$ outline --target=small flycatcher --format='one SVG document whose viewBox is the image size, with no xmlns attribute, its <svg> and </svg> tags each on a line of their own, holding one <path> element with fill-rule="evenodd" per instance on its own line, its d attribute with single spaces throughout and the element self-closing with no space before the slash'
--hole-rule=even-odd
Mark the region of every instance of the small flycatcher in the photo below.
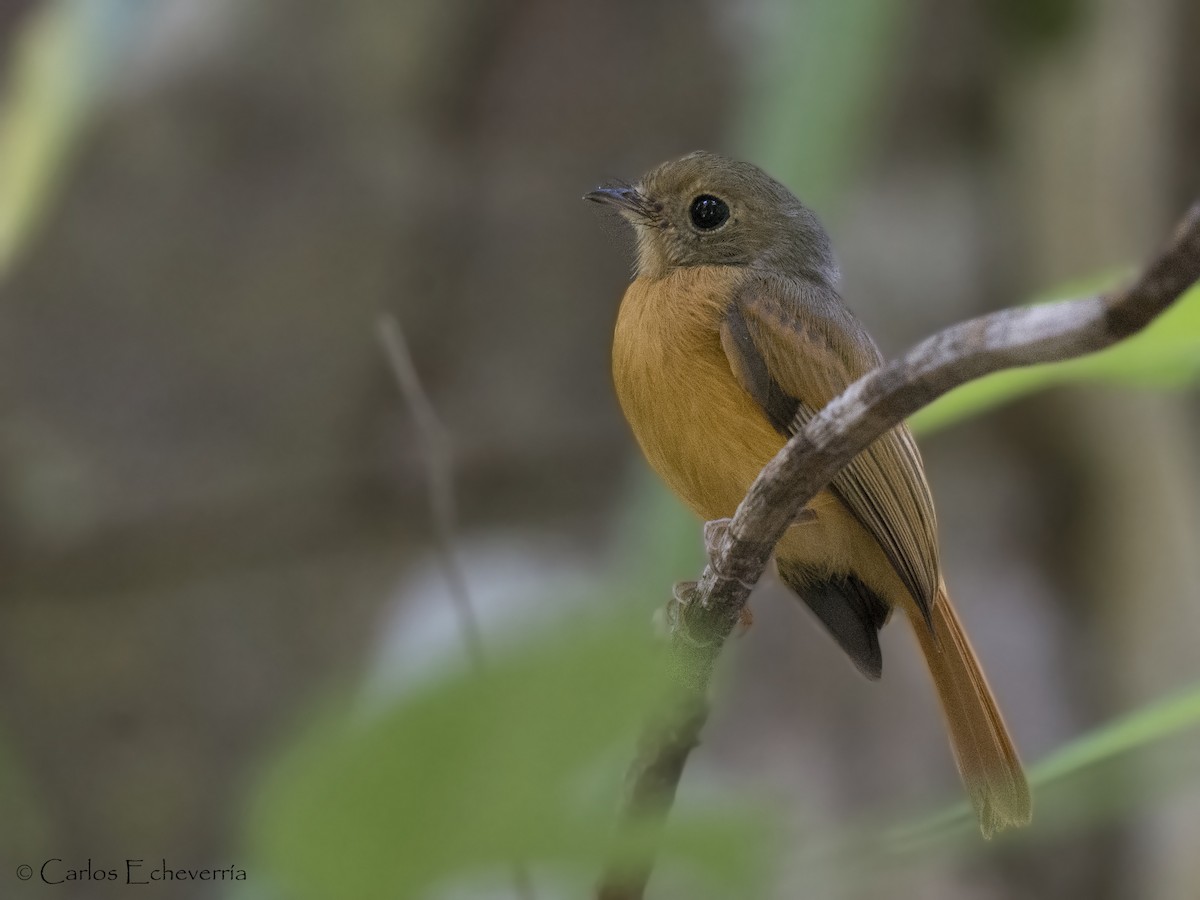
<svg viewBox="0 0 1200 900">
<path fill-rule="evenodd" d="M 813 213 L 786 188 L 753 165 L 699 151 L 651 170 L 638 184 L 602 187 L 585 198 L 614 206 L 636 231 L 636 275 L 620 306 L 613 349 L 613 374 L 619 402 L 649 463 L 677 495 L 704 520 L 730 518 L 756 476 L 790 436 L 852 382 L 884 362 L 874 342 L 844 304 L 837 291 L 838 274 L 828 236 Z M 1031 797 L 1017 752 L 940 576 L 934 510 L 920 455 L 910 431 L 900 425 L 863 451 L 808 506 L 775 548 L 780 577 L 816 615 L 862 673 L 875 680 L 883 669 L 878 632 L 897 607 L 912 624 L 941 702 L 957 764 L 985 835 L 1030 821 Z"/>
</svg>

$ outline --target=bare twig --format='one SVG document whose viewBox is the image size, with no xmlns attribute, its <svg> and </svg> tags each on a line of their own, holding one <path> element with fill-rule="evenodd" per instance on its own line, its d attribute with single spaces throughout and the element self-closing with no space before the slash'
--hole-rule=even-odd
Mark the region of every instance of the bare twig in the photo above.
<svg viewBox="0 0 1200 900">
<path fill-rule="evenodd" d="M 393 315 L 382 315 L 378 323 L 379 337 L 398 385 L 413 415 L 424 453 L 430 506 L 435 531 L 437 548 L 454 607 L 461 638 L 474 666 L 478 669 L 483 667 L 484 653 L 481 629 L 470 596 L 464 571 L 458 559 L 456 547 L 456 506 L 451 458 L 446 432 L 421 382 L 400 326 Z"/>
<path fill-rule="evenodd" d="M 672 668 L 681 689 L 677 707 L 646 733 L 629 774 L 629 793 L 623 814 L 625 820 L 663 819 L 669 811 L 686 759 L 707 719 L 706 694 L 713 667 L 771 553 L 792 519 L 849 461 L 889 429 L 949 390 L 986 374 L 1007 368 L 1066 359 L 1103 349 L 1143 328 L 1200 278 L 1200 202 L 1180 224 L 1169 247 L 1126 288 L 1104 295 L 995 312 L 951 327 L 923 341 L 901 357 L 860 378 L 797 433 L 758 476 L 731 521 L 709 549 L 710 559 L 689 603 L 679 611 L 680 624 L 671 645 Z M 599 900 L 641 900 L 653 865 L 653 857 L 614 865 L 604 874 L 596 895 Z"/>
<path fill-rule="evenodd" d="M 378 323 L 379 338 L 398 385 L 413 415 L 424 453 L 431 513 L 434 525 L 437 549 L 449 588 L 460 636 L 475 672 L 483 673 L 485 658 L 482 632 L 470 595 L 464 570 L 458 558 L 456 546 L 456 505 L 450 447 L 446 432 L 422 384 L 400 326 L 394 316 L 382 315 Z M 517 861 L 512 868 L 513 889 L 521 900 L 534 900 L 535 895 L 527 865 Z"/>
</svg>

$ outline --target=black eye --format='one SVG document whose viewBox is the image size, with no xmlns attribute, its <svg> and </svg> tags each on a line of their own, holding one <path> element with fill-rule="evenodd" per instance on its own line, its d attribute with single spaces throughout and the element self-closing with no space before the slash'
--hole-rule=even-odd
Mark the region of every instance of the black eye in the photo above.
<svg viewBox="0 0 1200 900">
<path fill-rule="evenodd" d="M 705 194 L 696 197 L 692 202 L 690 209 L 690 219 L 697 229 L 704 231 L 712 230 L 718 228 L 728 220 L 730 213 L 727 205 L 723 200 L 711 195 Z"/>
</svg>

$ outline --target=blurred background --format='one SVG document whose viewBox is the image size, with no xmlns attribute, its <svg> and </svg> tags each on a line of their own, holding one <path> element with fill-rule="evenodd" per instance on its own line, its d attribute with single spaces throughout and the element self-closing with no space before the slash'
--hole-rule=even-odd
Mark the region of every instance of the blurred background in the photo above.
<svg viewBox="0 0 1200 900">
<path fill-rule="evenodd" d="M 963 317 L 1096 283 L 1153 253 L 1200 190 L 1200 6 L 1191 0 L 868 0 L 612 1 L 4 0 L 0 22 L 0 897 L 119 897 L 133 889 L 104 879 L 50 886 L 12 874 L 22 864 L 123 869 L 126 858 L 246 870 L 245 882 L 151 886 L 169 897 L 511 897 L 506 866 L 467 852 L 421 884 L 336 856 L 328 834 L 351 834 L 364 817 L 330 818 L 347 766 L 312 762 L 339 717 L 397 716 L 397 732 L 439 761 L 458 753 L 438 736 L 491 746 L 455 706 L 408 728 L 407 709 L 466 675 L 427 500 L 421 436 L 376 340 L 379 315 L 395 314 L 448 436 L 460 522 L 456 549 L 490 646 L 521 648 L 529 634 L 570 636 L 595 608 L 627 598 L 641 630 L 674 581 L 700 571 L 699 528 L 647 474 L 610 391 L 608 349 L 632 249 L 619 223 L 579 200 L 589 188 L 700 147 L 752 159 L 790 185 L 826 221 L 841 259 L 844 296 L 889 355 Z M 1193 366 L 1159 373 L 1165 350 L 974 415 L 930 424 L 921 441 L 938 507 L 945 574 L 1026 760 L 1035 764 L 1106 723 L 1200 682 L 1200 408 L 1184 384 L 1199 371 L 1200 341 L 1191 343 Z M 1183 733 L 1070 773 L 1039 794 L 1032 829 L 985 844 L 969 828 L 865 865 L 816 848 L 862 822 L 909 822 L 962 796 L 931 691 L 904 626 L 886 629 L 884 681 L 864 682 L 803 610 L 765 583 L 752 601 L 757 625 L 728 652 L 710 726 L 684 777 L 679 806 L 761 812 L 755 886 L 711 888 L 712 896 L 1179 899 L 1200 897 L 1200 742 Z M 368 821 L 379 857 L 439 833 L 397 780 L 399 801 Z M 585 849 L 540 868 L 537 847 L 504 847 L 530 862 L 539 897 L 581 896 L 594 872 Z M 500 807 L 449 809 L 450 834 Z M 697 896 L 664 874 L 650 896 Z M 619 772 L 633 745 L 621 734 L 608 758 Z M 502 775 L 465 762 L 454 783 Z M 567 703 L 563 716 L 586 714 L 591 696 Z"/>
</svg>

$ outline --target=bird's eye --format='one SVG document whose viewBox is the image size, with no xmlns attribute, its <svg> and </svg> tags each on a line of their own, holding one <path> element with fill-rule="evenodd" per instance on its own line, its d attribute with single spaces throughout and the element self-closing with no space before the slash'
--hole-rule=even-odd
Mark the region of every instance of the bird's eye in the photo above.
<svg viewBox="0 0 1200 900">
<path fill-rule="evenodd" d="M 728 220 L 730 213 L 728 206 L 723 200 L 712 195 L 704 194 L 696 197 L 692 202 L 690 208 L 690 218 L 695 227 L 702 231 L 711 231 L 721 226 Z"/>
</svg>

